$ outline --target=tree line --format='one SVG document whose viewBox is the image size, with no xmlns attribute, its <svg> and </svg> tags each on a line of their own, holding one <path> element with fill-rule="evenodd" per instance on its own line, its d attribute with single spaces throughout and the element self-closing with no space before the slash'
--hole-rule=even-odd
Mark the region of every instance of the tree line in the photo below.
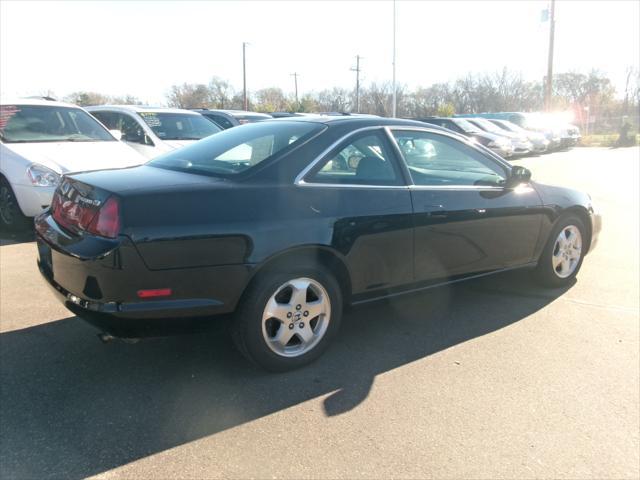
<svg viewBox="0 0 640 480">
<path fill-rule="evenodd" d="M 539 111 L 543 109 L 543 81 L 526 81 L 521 75 L 505 69 L 499 72 L 482 74 L 470 74 L 452 81 L 409 90 L 405 85 L 396 85 L 397 117 L 449 116 L 455 113 L 473 113 L 497 111 Z M 637 127 L 640 103 L 640 75 L 638 70 L 627 69 L 625 91 L 618 95 L 610 79 L 596 69 L 588 73 L 568 72 L 554 75 L 552 104 L 555 110 L 573 110 L 576 122 L 585 126 L 588 117 L 593 130 L 616 130 L 625 116 Z M 303 94 L 297 99 L 276 86 L 250 92 L 248 96 L 249 110 L 264 112 L 286 111 L 291 112 L 354 112 L 356 103 L 356 89 L 335 87 Z M 243 109 L 243 93 L 223 78 L 213 77 L 207 85 L 186 83 L 171 86 L 166 95 L 166 105 L 179 108 Z M 390 82 L 373 82 L 362 87 L 359 92 L 359 112 L 391 117 L 392 107 L 392 86 Z M 112 97 L 94 92 L 75 92 L 64 99 L 80 105 L 112 104 L 139 104 L 141 100 L 133 96 Z"/>
</svg>

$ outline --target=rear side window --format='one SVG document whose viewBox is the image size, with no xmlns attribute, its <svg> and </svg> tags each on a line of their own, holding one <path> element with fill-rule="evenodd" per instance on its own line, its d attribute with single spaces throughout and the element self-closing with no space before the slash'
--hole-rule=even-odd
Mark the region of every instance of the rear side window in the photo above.
<svg viewBox="0 0 640 480">
<path fill-rule="evenodd" d="M 283 154 L 325 128 L 322 124 L 309 122 L 259 122 L 229 129 L 193 144 L 158 157 L 147 164 L 155 167 L 206 175 L 219 175 L 226 176 L 239 174 L 279 154 Z"/>
<path fill-rule="evenodd" d="M 350 138 L 327 156 L 305 179 L 305 183 L 361 185 L 401 185 L 401 177 L 396 166 L 392 160 L 393 156 L 388 147 L 384 137 L 378 132 L 369 132 Z"/>
</svg>

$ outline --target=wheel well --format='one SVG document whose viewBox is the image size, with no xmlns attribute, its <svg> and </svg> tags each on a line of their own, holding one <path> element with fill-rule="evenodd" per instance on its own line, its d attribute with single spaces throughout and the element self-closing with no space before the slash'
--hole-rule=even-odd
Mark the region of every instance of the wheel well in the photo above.
<svg viewBox="0 0 640 480">
<path fill-rule="evenodd" d="M 351 279 L 349 271 L 344 262 L 337 253 L 326 247 L 315 246 L 313 247 L 304 247 L 281 253 L 269 259 L 261 266 L 256 270 L 251 279 L 250 284 L 258 276 L 272 271 L 285 269 L 289 267 L 312 266 L 320 265 L 329 270 L 335 277 L 339 284 L 346 302 L 348 302 L 351 295 Z"/>
<path fill-rule="evenodd" d="M 588 252 L 590 248 L 591 244 L 592 230 L 591 218 L 587 211 L 583 207 L 575 206 L 570 208 L 564 211 L 562 217 L 567 215 L 572 214 L 576 215 L 583 223 L 585 227 L 586 231 L 586 251 Z"/>
</svg>

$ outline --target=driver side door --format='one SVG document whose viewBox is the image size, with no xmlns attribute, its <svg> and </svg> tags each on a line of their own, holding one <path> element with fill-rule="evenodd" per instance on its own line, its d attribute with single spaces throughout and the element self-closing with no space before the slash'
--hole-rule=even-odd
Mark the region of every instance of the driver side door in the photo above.
<svg viewBox="0 0 640 480">
<path fill-rule="evenodd" d="M 451 136 L 427 131 L 393 129 L 392 133 L 413 183 L 410 188 L 414 212 L 415 277 L 417 281 L 441 279 L 522 265 L 532 261 L 540 230 L 542 216 L 541 201 L 536 191 L 526 184 L 513 189 L 505 186 L 509 168 L 467 144 Z"/>
</svg>

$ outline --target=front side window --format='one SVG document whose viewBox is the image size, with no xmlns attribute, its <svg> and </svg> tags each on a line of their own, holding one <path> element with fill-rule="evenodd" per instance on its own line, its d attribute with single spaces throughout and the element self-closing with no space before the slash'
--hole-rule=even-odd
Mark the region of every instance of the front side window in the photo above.
<svg viewBox="0 0 640 480">
<path fill-rule="evenodd" d="M 212 122 L 204 118 L 199 114 L 174 113 L 156 112 L 139 112 L 139 115 L 152 130 L 157 137 L 163 140 L 198 140 L 214 134 L 222 130 Z"/>
<path fill-rule="evenodd" d="M 258 122 L 225 130 L 200 142 L 178 149 L 156 158 L 147 164 L 156 167 L 205 175 L 224 176 L 238 174 L 289 150 L 302 143 L 326 127 L 320 124 L 309 122 Z"/>
<path fill-rule="evenodd" d="M 77 108 L 39 105 L 1 105 L 0 110 L 0 139 L 5 143 L 58 142 L 81 142 L 116 141 L 103 126 L 91 116 L 84 111 Z"/>
<path fill-rule="evenodd" d="M 401 178 L 392 160 L 392 155 L 388 150 L 384 137 L 379 132 L 362 134 L 356 137 L 349 139 L 342 145 L 328 155 L 304 181 L 308 183 L 337 184 L 375 185 L 399 185 Z"/>
<path fill-rule="evenodd" d="M 128 114 L 118 112 L 106 111 L 92 111 L 92 115 L 102 122 L 108 128 L 112 130 L 118 130 L 122 133 L 121 140 L 126 142 L 135 143 L 152 146 L 154 145 L 152 141 L 146 134 L 141 124 L 134 118 Z"/>
<path fill-rule="evenodd" d="M 446 136 L 424 132 L 394 130 L 393 135 L 401 151 L 413 181 L 416 185 L 437 186 L 502 186 L 506 179 L 506 170 L 501 166 L 474 149 L 455 139 Z"/>
<path fill-rule="evenodd" d="M 153 142 L 145 132 L 141 124 L 132 115 L 121 113 L 116 113 L 116 129 L 120 130 L 122 134 L 122 140 L 128 142 L 154 146 Z"/>
<path fill-rule="evenodd" d="M 228 119 L 221 115 L 219 115 L 204 113 L 206 114 L 202 114 L 216 124 L 220 126 L 224 129 L 228 129 L 233 127 L 234 126 L 232 122 Z"/>
</svg>

